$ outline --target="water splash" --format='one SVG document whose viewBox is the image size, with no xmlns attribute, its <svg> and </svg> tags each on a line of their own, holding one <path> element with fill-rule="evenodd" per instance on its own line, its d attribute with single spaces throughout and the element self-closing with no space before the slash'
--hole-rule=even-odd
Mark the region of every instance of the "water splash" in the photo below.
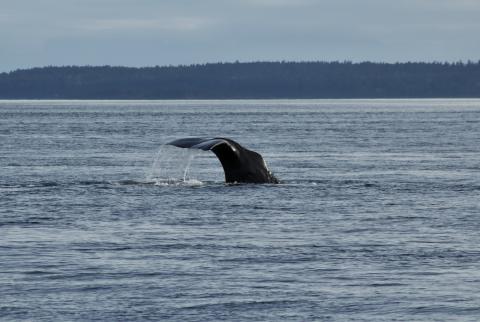
<svg viewBox="0 0 480 322">
<path fill-rule="evenodd" d="M 155 155 L 150 169 L 146 176 L 146 181 L 154 183 L 156 185 L 160 185 L 164 186 L 169 185 L 180 185 L 197 186 L 202 184 L 202 182 L 194 178 L 189 178 L 189 171 L 193 160 L 199 153 L 198 151 L 190 149 L 181 149 L 167 145 L 162 145 Z"/>
<path fill-rule="evenodd" d="M 184 170 L 183 181 L 185 182 L 187 179 L 187 175 L 190 168 L 191 163 L 195 155 L 194 154 L 190 154 L 189 156 L 188 154 L 188 159 L 187 164 Z"/>
<path fill-rule="evenodd" d="M 159 186 L 192 186 L 190 187 L 201 186 L 205 183 L 201 181 L 196 179 L 188 179 L 184 181 L 175 180 L 169 179 L 159 179 L 157 178 L 154 183 L 154 185 Z"/>
</svg>

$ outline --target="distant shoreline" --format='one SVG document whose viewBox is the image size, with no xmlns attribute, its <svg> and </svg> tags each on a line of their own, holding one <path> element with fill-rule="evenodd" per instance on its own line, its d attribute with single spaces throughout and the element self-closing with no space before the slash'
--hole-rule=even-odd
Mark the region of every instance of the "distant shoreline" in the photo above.
<svg viewBox="0 0 480 322">
<path fill-rule="evenodd" d="M 344 104 L 349 102 L 353 103 L 364 102 L 372 103 L 391 102 L 395 101 L 402 102 L 433 102 L 435 101 L 444 102 L 467 101 L 480 102 L 480 97 L 461 97 L 457 98 L 339 98 L 301 99 L 303 98 L 295 99 L 0 99 L 0 103 L 74 103 L 106 103 L 118 103 L 122 104 L 133 103 L 162 103 L 166 102 L 177 103 L 221 103 L 223 104 L 228 103 L 237 104 L 240 102 L 255 104 L 262 102 L 267 104 L 300 102 L 305 103 L 332 103 L 330 104 L 340 103 Z"/>
<path fill-rule="evenodd" d="M 344 62 L 261 62 L 241 63 L 237 62 L 182 66 L 145 67 L 141 68 L 102 66 L 77 66 L 47 67 L 18 70 L 7 73 L 0 73 L 0 99 L 67 100 L 238 100 L 357 99 L 465 99 L 480 98 L 480 62 L 434 63 L 382 63 L 364 62 L 360 63 Z"/>
</svg>

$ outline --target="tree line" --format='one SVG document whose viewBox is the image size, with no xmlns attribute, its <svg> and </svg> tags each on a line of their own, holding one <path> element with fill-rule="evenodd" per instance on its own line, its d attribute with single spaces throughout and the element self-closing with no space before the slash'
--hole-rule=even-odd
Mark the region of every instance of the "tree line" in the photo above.
<svg viewBox="0 0 480 322">
<path fill-rule="evenodd" d="M 435 98 L 480 97 L 480 62 L 463 62 L 449 63 L 433 62 L 381 63 L 367 62 L 355 63 L 346 62 L 280 62 L 218 63 L 172 66 L 161 66 L 137 68 L 112 66 L 54 66 L 17 70 L 6 73 L 0 73 L 0 98 L 5 99 L 205 99 L 334 98 Z"/>
</svg>

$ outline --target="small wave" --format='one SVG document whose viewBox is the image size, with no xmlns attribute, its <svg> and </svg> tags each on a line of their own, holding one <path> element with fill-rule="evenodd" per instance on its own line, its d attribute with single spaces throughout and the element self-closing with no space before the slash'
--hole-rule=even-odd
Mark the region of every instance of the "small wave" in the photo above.
<svg viewBox="0 0 480 322">
<path fill-rule="evenodd" d="M 297 187 L 305 187 L 320 186 L 324 185 L 328 183 L 328 181 L 324 180 L 312 180 L 307 179 L 303 180 L 282 180 L 277 184 L 271 184 L 276 186 Z"/>
<path fill-rule="evenodd" d="M 91 180 L 83 180 L 78 182 L 79 185 L 102 185 L 109 184 L 111 183 L 107 181 Z"/>
<path fill-rule="evenodd" d="M 156 186 L 200 186 L 205 185 L 205 182 L 195 179 L 187 179 L 187 180 L 171 178 L 167 179 L 161 178 L 153 178 L 155 179 L 144 180 L 146 181 L 132 180 L 122 180 L 113 184 L 122 185 L 135 185 Z"/>
<path fill-rule="evenodd" d="M 130 180 L 121 180 L 113 184 L 122 185 L 127 185 L 125 186 L 132 185 L 151 185 L 155 183 L 153 182 L 146 181 Z"/>
<path fill-rule="evenodd" d="M 12 220 L 1 220 L 0 223 L 0 227 L 7 226 L 30 226 L 43 225 L 51 223 L 56 221 L 56 218 L 52 217 L 37 217 L 33 216 L 35 217 L 24 218 L 26 219 Z"/>
<path fill-rule="evenodd" d="M 154 185 L 159 186 L 201 186 L 205 184 L 201 181 L 196 179 L 178 180 L 180 179 L 157 179 L 154 181 Z"/>
<path fill-rule="evenodd" d="M 286 306 L 291 306 L 298 305 L 301 301 L 293 300 L 286 300 L 280 299 L 278 300 L 261 300 L 257 301 L 253 300 L 239 301 L 228 301 L 217 303 L 202 303 L 191 305 L 187 305 L 181 308 L 187 310 L 200 310 L 213 308 L 232 309 L 244 309 L 256 307 L 257 308 L 266 308 Z"/>
<path fill-rule="evenodd" d="M 61 184 L 62 183 L 51 181 L 41 181 L 39 182 L 28 182 L 20 183 L 4 184 L 0 184 L 0 189 L 5 191 L 14 190 L 18 190 L 34 188 L 46 188 L 60 186 Z"/>
</svg>

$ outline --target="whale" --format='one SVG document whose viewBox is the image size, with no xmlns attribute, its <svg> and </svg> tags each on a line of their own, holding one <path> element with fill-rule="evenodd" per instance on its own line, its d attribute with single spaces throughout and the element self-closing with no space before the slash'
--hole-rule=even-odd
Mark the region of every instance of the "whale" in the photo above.
<svg viewBox="0 0 480 322">
<path fill-rule="evenodd" d="M 259 153 L 245 148 L 238 143 L 231 139 L 219 137 L 215 138 L 208 138 L 191 137 L 178 139 L 165 144 L 181 148 L 196 149 L 213 152 L 219 160 L 224 170 L 225 178 L 225 183 L 253 183 L 257 184 L 266 183 L 277 184 L 279 181 L 268 168 L 264 159 Z"/>
</svg>

